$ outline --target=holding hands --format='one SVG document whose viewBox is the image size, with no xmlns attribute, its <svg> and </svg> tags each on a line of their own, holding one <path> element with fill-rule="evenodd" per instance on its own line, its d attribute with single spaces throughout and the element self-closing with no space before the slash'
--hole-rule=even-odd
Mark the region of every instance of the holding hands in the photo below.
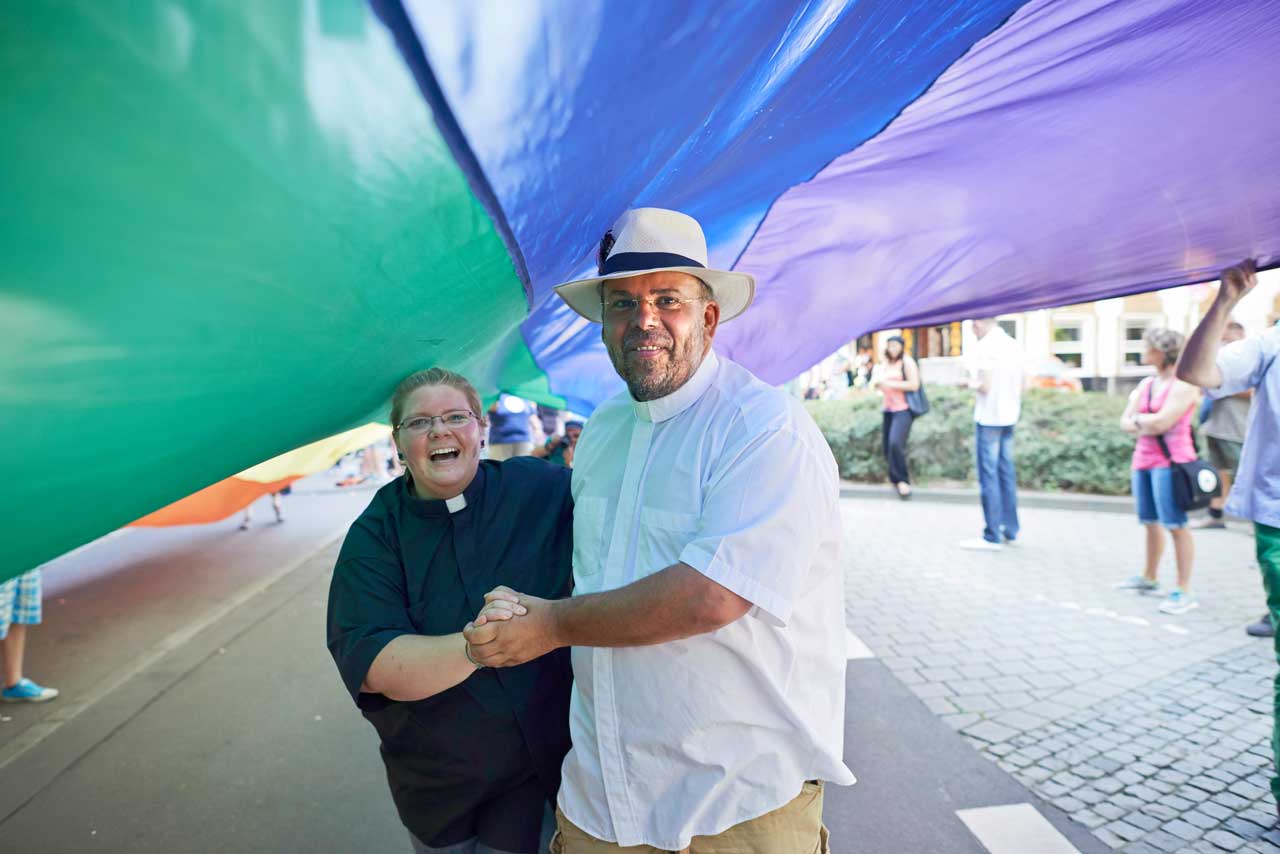
<svg viewBox="0 0 1280 854">
<path fill-rule="evenodd" d="M 499 586 L 485 595 L 485 605 L 475 619 L 464 628 L 463 633 L 468 645 L 468 656 L 478 667 L 507 667 L 525 663 L 562 646 L 556 638 L 553 602 L 517 592 L 505 586 Z"/>
</svg>

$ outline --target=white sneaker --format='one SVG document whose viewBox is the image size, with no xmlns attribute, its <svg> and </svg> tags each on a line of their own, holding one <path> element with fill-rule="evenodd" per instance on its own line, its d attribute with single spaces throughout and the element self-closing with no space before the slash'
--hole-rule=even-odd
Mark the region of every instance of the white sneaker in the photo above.
<svg viewBox="0 0 1280 854">
<path fill-rule="evenodd" d="M 1200 603 L 1192 594 L 1185 592 L 1180 589 L 1174 589 L 1158 609 L 1162 613 L 1172 615 L 1180 615 L 1198 607 Z"/>
<path fill-rule="evenodd" d="M 989 541 L 984 538 L 976 538 L 960 541 L 959 546 L 964 549 L 980 551 L 1000 551 L 1004 549 L 1004 544 Z"/>
</svg>

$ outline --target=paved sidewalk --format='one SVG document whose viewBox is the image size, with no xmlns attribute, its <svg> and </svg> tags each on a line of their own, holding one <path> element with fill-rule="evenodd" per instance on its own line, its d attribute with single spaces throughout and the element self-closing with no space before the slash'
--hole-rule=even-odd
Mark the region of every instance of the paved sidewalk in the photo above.
<svg viewBox="0 0 1280 854">
<path fill-rule="evenodd" d="M 847 603 L 849 626 L 932 710 L 992 760 L 1113 846 L 1127 852 L 1280 851 L 1280 836 L 1269 791 L 1270 684 L 1276 668 L 1269 641 L 1246 637 L 1242 629 L 1265 609 L 1248 527 L 1195 533 L 1198 554 L 1193 582 L 1203 606 L 1177 618 L 1157 613 L 1160 598 L 1113 589 L 1116 582 L 1140 570 L 1142 538 L 1135 519 L 1117 514 L 1026 508 L 1020 544 L 998 553 L 964 551 L 955 544 L 979 533 L 980 509 L 960 504 L 859 499 L 842 502 L 850 550 Z M 1174 577 L 1170 544 L 1161 576 L 1167 585 Z"/>
</svg>

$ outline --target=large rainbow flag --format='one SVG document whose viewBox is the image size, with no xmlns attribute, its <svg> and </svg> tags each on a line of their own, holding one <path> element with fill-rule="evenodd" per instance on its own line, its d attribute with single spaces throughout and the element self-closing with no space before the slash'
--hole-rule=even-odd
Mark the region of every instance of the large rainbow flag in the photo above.
<svg viewBox="0 0 1280 854">
<path fill-rule="evenodd" d="M 589 269 L 597 240 L 624 208 L 651 204 L 685 210 L 704 223 L 714 264 L 754 272 L 759 282 L 757 306 L 721 331 L 719 347 L 770 381 L 785 381 L 863 331 L 1107 297 L 1214 278 L 1219 267 L 1251 254 L 1271 263 L 1280 248 L 1280 7 L 1264 0 L 804 0 L 755 2 L 580 0 L 274 0 L 260 3 L 37 1 L 0 5 L 0 183 L 5 201 L 0 243 L 0 414 L 6 457 L 0 578 L 17 573 L 278 454 L 382 416 L 396 379 L 436 362 L 465 372 L 490 396 L 500 389 L 586 411 L 619 387 L 593 329 L 560 305 L 549 288 Z"/>
</svg>

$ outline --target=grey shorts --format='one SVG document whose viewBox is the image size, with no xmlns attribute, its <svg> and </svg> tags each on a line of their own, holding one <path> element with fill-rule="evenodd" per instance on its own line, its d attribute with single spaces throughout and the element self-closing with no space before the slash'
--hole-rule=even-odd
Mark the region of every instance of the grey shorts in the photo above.
<svg viewBox="0 0 1280 854">
<path fill-rule="evenodd" d="M 1239 462 L 1243 445 L 1241 443 L 1215 437 L 1209 435 L 1206 442 L 1210 463 L 1221 472 L 1230 472 L 1234 480 Z"/>
</svg>

